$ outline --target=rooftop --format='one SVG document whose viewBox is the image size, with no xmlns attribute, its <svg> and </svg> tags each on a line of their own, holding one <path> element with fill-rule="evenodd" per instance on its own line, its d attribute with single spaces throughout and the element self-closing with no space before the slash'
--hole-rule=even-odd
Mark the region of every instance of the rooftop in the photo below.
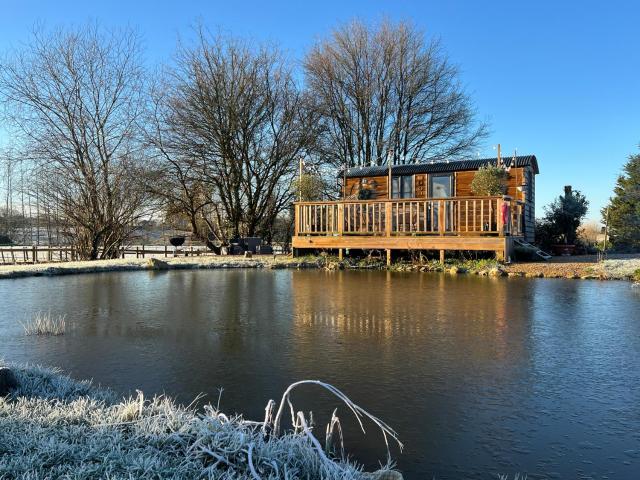
<svg viewBox="0 0 640 480">
<path fill-rule="evenodd" d="M 395 165 L 391 167 L 392 175 L 408 175 L 422 173 L 439 173 L 469 170 L 476 170 L 485 165 L 497 165 L 498 161 L 497 157 L 491 158 L 443 161 L 436 161 L 421 163 Z M 377 165 L 379 166 L 359 167 L 348 168 L 346 174 L 347 178 L 371 176 L 379 176 L 388 174 L 388 165 Z M 507 157 L 502 157 L 502 160 L 507 167 L 517 167 L 532 166 L 537 175 L 539 171 L 536 155 L 523 155 L 525 156 Z M 341 170 L 338 176 L 342 176 L 344 172 Z"/>
</svg>

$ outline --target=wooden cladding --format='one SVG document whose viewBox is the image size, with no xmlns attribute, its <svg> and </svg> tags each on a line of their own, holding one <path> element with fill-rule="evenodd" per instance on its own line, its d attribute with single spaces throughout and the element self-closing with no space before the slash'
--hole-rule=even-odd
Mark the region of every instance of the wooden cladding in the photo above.
<svg viewBox="0 0 640 480">
<path fill-rule="evenodd" d="M 347 178 L 346 185 L 346 190 L 345 197 L 348 199 L 357 199 L 359 191 L 364 188 L 372 189 L 372 199 L 383 199 L 388 198 L 388 176 L 377 176 L 375 177 L 351 178 Z"/>
<path fill-rule="evenodd" d="M 416 174 L 414 177 L 414 189 L 416 198 L 426 198 L 428 195 L 427 174 Z"/>
<path fill-rule="evenodd" d="M 367 177 L 347 178 L 345 195 L 347 199 L 357 199 L 359 190 L 363 188 L 370 188 L 373 192 L 372 199 L 388 199 L 388 176 L 377 176 L 375 177 Z M 525 168 L 521 167 L 515 167 L 510 169 L 507 184 L 507 190 L 506 194 L 517 200 L 525 200 L 524 186 L 526 182 L 525 173 Z M 431 174 L 434 175 L 445 175 L 449 173 L 454 174 L 453 193 L 456 197 L 471 196 L 476 195 L 471 190 L 471 183 L 477 171 L 473 170 L 471 171 L 444 172 L 441 174 Z M 415 198 L 426 198 L 430 195 L 429 188 L 429 174 L 414 174 L 414 192 Z M 531 181 L 533 182 L 534 175 L 531 175 Z"/>
<path fill-rule="evenodd" d="M 519 189 L 517 188 L 522 186 L 524 179 L 524 169 L 520 167 L 516 168 L 512 168 L 509 172 L 509 176 L 507 182 L 507 188 L 506 195 L 507 195 L 517 200 L 524 200 L 523 188 Z M 472 196 L 475 194 L 471 189 L 471 184 L 476 172 L 477 171 L 458 171 L 455 176 L 455 195 L 460 197 L 467 196 Z"/>
<path fill-rule="evenodd" d="M 354 235 L 386 236 L 393 235 L 501 235 L 505 234 L 520 235 L 521 231 L 523 207 L 522 203 L 500 197 L 468 197 L 439 199 L 379 201 L 307 202 L 296 204 L 296 214 L 295 223 L 296 235 L 318 235 L 331 236 Z"/>
</svg>

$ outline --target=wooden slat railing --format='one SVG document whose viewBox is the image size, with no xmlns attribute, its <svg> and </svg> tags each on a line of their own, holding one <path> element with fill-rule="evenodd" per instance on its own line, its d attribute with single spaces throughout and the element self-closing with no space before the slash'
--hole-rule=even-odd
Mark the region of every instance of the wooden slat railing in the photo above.
<svg viewBox="0 0 640 480">
<path fill-rule="evenodd" d="M 451 198 L 408 199 L 361 201 L 315 202 L 298 202 L 295 206 L 296 217 L 295 221 L 296 235 L 322 235 L 326 236 L 357 235 L 381 236 L 388 235 L 505 235 L 521 235 L 522 204 L 507 197 L 455 197 Z"/>
</svg>

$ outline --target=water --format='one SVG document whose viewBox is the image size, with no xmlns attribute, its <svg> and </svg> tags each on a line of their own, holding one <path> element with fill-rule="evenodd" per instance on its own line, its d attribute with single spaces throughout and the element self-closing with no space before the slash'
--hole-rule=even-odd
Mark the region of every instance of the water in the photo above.
<svg viewBox="0 0 640 480">
<path fill-rule="evenodd" d="M 406 478 L 496 478 L 497 474 L 527 473 L 529 479 L 552 478 L 636 479 L 640 476 L 640 291 L 623 282 L 528 279 L 499 279 L 431 274 L 393 274 L 382 272 L 252 271 L 254 270 L 113 273 L 0 281 L 0 357 L 13 362 L 30 362 L 59 366 L 77 378 L 91 378 L 126 395 L 140 387 L 147 395 L 165 392 L 186 403 L 202 391 L 215 403 L 223 386 L 221 406 L 227 412 L 242 412 L 250 419 L 261 419 L 268 398 L 278 398 L 287 385 L 299 379 L 319 379 L 332 383 L 365 408 L 384 419 L 398 431 L 407 448 L 401 455 L 395 448 L 393 454 Z M 347 421 L 347 449 L 371 468 L 386 455 L 380 434 L 369 424 L 365 438 Z M 68 333 L 60 337 L 25 337 L 19 322 L 41 310 L 67 314 Z M 292 397 L 297 409 L 314 410 L 318 424 L 325 422 L 336 401 L 310 386 Z M 338 414 L 345 421 L 348 413 L 340 407 Z"/>
</svg>

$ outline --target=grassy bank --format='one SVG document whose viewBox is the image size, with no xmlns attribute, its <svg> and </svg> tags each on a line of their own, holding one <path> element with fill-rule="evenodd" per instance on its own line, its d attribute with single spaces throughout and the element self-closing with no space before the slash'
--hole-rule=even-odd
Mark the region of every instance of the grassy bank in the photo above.
<svg viewBox="0 0 640 480">
<path fill-rule="evenodd" d="M 46 276 L 117 271 L 163 270 L 184 269 L 225 269 L 248 268 L 291 269 L 307 268 L 331 270 L 360 269 L 385 270 L 404 272 L 444 272 L 450 274 L 473 274 L 487 276 L 502 276 L 614 280 L 631 280 L 640 281 L 640 256 L 623 256 L 599 262 L 595 257 L 557 257 L 549 261 L 513 263 L 508 265 L 492 260 L 471 260 L 447 259 L 443 264 L 436 260 L 417 259 L 397 261 L 388 268 L 383 258 L 347 258 L 340 260 L 336 257 L 323 255 L 294 258 L 286 256 L 256 256 L 252 258 L 211 256 L 150 259 L 126 259 L 27 265 L 0 265 L 0 279 L 16 278 L 34 276 Z"/>
<path fill-rule="evenodd" d="M 110 478 L 161 478 L 264 479 L 279 478 L 298 479 L 402 479 L 401 475 L 386 468 L 374 473 L 364 473 L 356 463 L 330 454 L 331 448 L 324 449 L 312 433 L 301 412 L 296 415 L 297 429 L 280 432 L 280 422 L 284 406 L 288 404 L 288 394 L 284 394 L 279 409 L 273 401 L 268 403 L 264 422 L 249 422 L 240 417 L 228 417 L 211 404 L 199 413 L 189 407 L 179 406 L 167 397 L 145 398 L 141 391 L 136 398 L 119 399 L 111 392 L 96 388 L 88 382 L 77 382 L 55 370 L 38 367 L 11 366 L 19 386 L 6 397 L 0 397 L 0 479 L 66 478 L 71 479 Z M 315 382 L 308 382 L 331 391 L 361 418 L 370 416 L 329 386 Z M 389 435 L 395 435 L 386 425 L 374 417 L 368 417 Z"/>
<path fill-rule="evenodd" d="M 317 263 L 309 263 L 303 259 L 297 259 L 286 256 L 259 256 L 252 258 L 246 258 L 238 256 L 229 257 L 213 256 L 191 257 L 132 259 L 123 259 L 32 264 L 0 265 L 0 279 L 36 276 L 50 276 L 74 274 L 126 271 L 189 269 L 221 269 L 244 268 L 317 268 Z"/>
</svg>

